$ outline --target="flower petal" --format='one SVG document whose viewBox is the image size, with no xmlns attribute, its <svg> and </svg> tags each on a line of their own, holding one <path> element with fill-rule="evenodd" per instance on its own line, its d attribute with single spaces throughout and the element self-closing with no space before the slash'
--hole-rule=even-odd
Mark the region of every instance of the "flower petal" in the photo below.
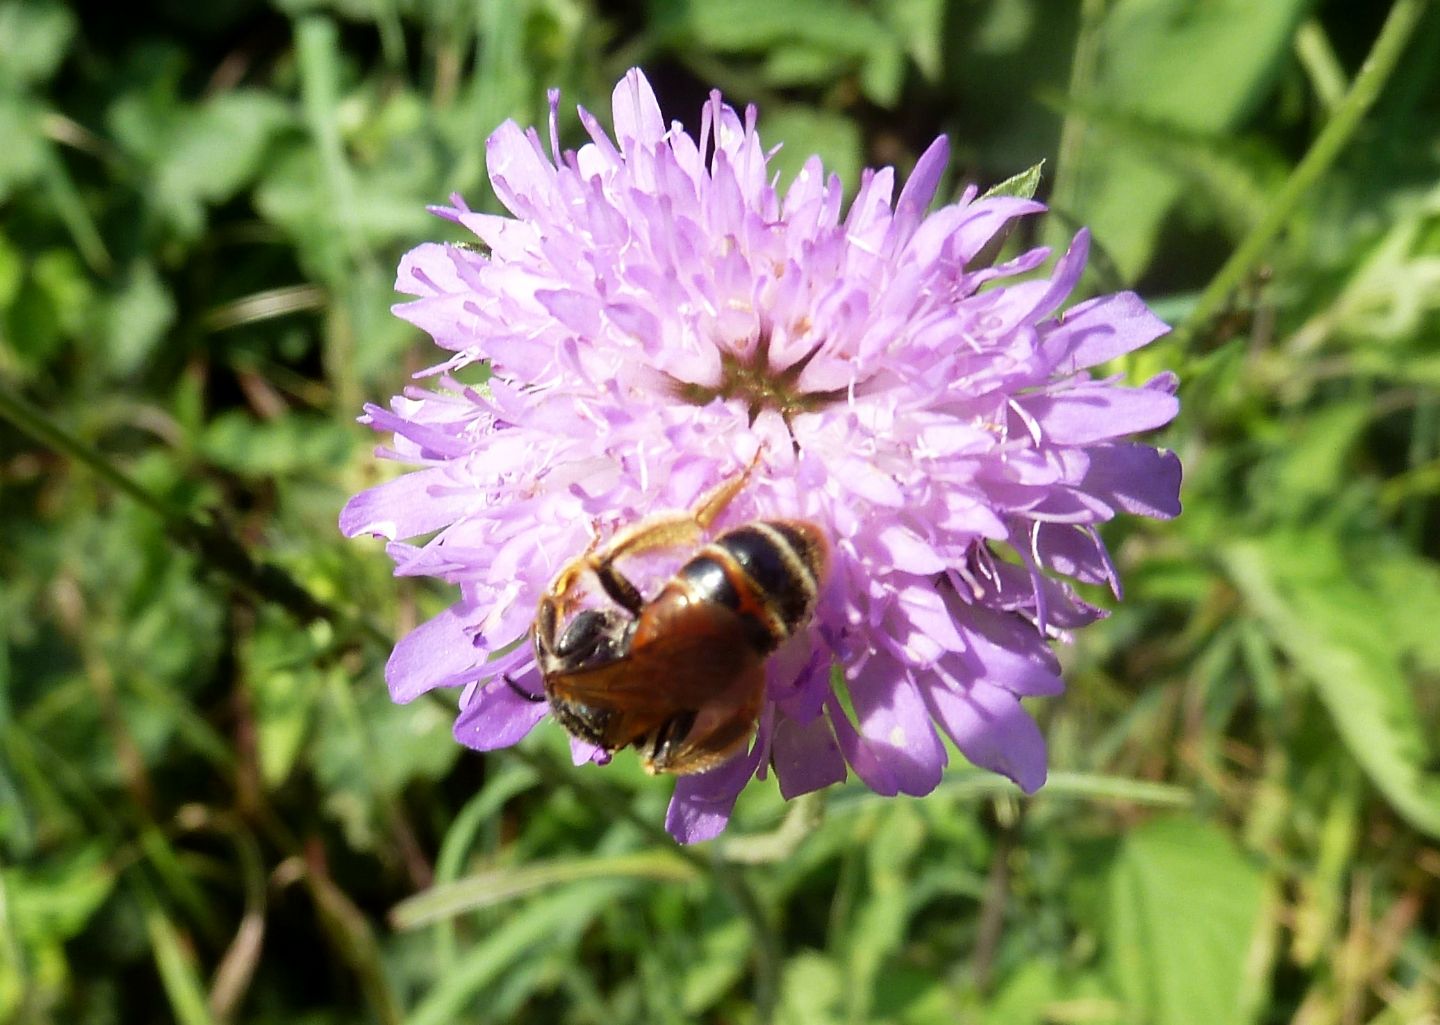
<svg viewBox="0 0 1440 1025">
<path fill-rule="evenodd" d="M 1081 486 L 1084 490 L 1099 497 L 1111 505 L 1130 513 L 1160 519 L 1170 519 L 1181 513 L 1179 496 L 1182 474 L 1181 464 L 1175 453 L 1135 443 L 1112 443 L 1088 447 L 1089 465 Z"/>
<path fill-rule="evenodd" d="M 385 667 L 385 676 L 393 701 L 405 703 L 438 686 L 452 685 L 457 675 L 471 669 L 479 670 L 486 653 L 476 647 L 470 621 L 476 610 L 453 606 L 411 631 L 396 644 Z"/>
<path fill-rule="evenodd" d="M 771 758 L 781 793 L 787 800 L 846 779 L 846 762 L 827 717 L 817 716 L 806 726 L 784 715 L 779 715 L 776 720 L 771 749 Z"/>
<path fill-rule="evenodd" d="M 770 716 L 767 711 L 751 749 L 716 768 L 697 775 L 681 777 L 677 782 L 667 813 L 665 829 L 681 843 L 689 844 L 711 839 L 724 830 L 741 790 L 762 764 L 769 747 Z"/>
<path fill-rule="evenodd" d="M 1043 440 L 1052 445 L 1086 445 L 1161 426 L 1173 419 L 1178 411 L 1178 400 L 1172 395 L 1147 388 L 1130 389 L 1100 384 L 1089 384 L 1051 393 L 1024 397 L 1016 401 L 1039 426 Z"/>
<path fill-rule="evenodd" d="M 665 124 L 657 99 L 647 78 L 639 68 L 631 68 L 616 86 L 612 94 L 612 106 L 615 136 L 627 156 L 632 157 L 637 146 L 652 147 L 660 141 L 665 131 Z"/>
<path fill-rule="evenodd" d="M 1068 374 L 1103 363 L 1141 347 L 1168 332 L 1170 328 L 1151 312 L 1134 292 L 1123 292 L 1094 298 L 1078 304 L 1064 313 L 1057 326 L 1048 332 L 1043 343 L 1043 348 L 1055 374 Z"/>
<path fill-rule="evenodd" d="M 546 714 L 548 707 L 545 702 L 533 702 L 520 696 L 502 679 L 495 679 L 483 687 L 477 688 L 457 718 L 454 727 L 456 741 L 474 750 L 487 751 L 511 746 L 525 737 Z M 516 687 L 529 692 L 539 685 L 538 672 L 516 679 Z"/>
<path fill-rule="evenodd" d="M 455 521 L 476 504 L 476 497 L 473 493 L 457 488 L 450 467 L 442 465 L 415 471 L 357 494 L 348 501 L 342 510 L 339 521 L 340 531 L 347 537 L 367 534 L 393 540 L 430 533 Z"/>
<path fill-rule="evenodd" d="M 935 717 L 968 760 L 978 766 L 1004 775 L 1015 781 L 1026 793 L 1033 793 L 1043 785 L 1047 774 L 1045 741 L 1035 723 L 1021 706 L 1018 698 L 1008 690 L 981 681 L 968 687 L 935 683 L 927 688 L 927 696 Z"/>
<path fill-rule="evenodd" d="M 851 682 L 851 698 L 858 720 L 858 731 L 849 722 L 836 701 L 831 698 L 830 717 L 840 746 L 849 763 L 872 790 L 888 796 L 901 793 L 919 796 L 930 792 L 938 784 L 947 756 L 934 731 L 925 704 L 903 665 L 884 652 L 878 652 L 868 661 L 862 678 Z"/>
</svg>

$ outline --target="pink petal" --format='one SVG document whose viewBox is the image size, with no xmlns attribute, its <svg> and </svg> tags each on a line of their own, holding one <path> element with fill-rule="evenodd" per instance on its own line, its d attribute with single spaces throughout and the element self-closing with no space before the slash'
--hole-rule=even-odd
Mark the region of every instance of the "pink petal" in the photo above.
<svg viewBox="0 0 1440 1025">
<path fill-rule="evenodd" d="M 496 678 L 472 694 L 469 701 L 461 711 L 454 725 L 454 737 L 462 744 L 477 751 L 487 751 L 511 746 L 524 738 L 547 713 L 548 705 L 544 702 L 532 702 L 520 696 L 502 679 Z M 539 685 L 538 673 L 532 673 L 516 680 L 516 686 L 533 694 Z"/>
<path fill-rule="evenodd" d="M 612 107 L 615 137 L 627 156 L 631 156 L 637 142 L 645 146 L 654 146 L 664 137 L 665 123 L 657 100 L 648 79 L 639 68 L 631 68 L 612 92 Z"/>
<path fill-rule="evenodd" d="M 806 726 L 786 716 L 782 715 L 777 718 L 772 741 L 771 757 L 782 796 L 788 800 L 846 779 L 845 759 L 827 717 L 817 716 Z"/>
<path fill-rule="evenodd" d="M 1063 314 L 1057 326 L 1046 334 L 1043 349 L 1055 373 L 1066 374 L 1097 365 L 1144 346 L 1169 331 L 1169 327 L 1151 312 L 1141 299 L 1132 291 L 1098 297 L 1076 305 Z"/>
<path fill-rule="evenodd" d="M 385 676 L 393 701 L 405 703 L 438 686 L 445 685 L 467 670 L 476 669 L 484 662 L 486 653 L 476 647 L 470 622 L 477 610 L 453 606 L 411 631 L 397 643 L 385 667 Z"/>
<path fill-rule="evenodd" d="M 1055 657 L 1039 632 L 1027 621 L 1016 615 L 1000 613 L 981 607 L 962 607 L 954 613 L 968 643 L 964 661 L 972 677 L 1020 696 L 1054 696 L 1063 692 L 1064 686 Z"/>
<path fill-rule="evenodd" d="M 919 796 L 930 792 L 938 784 L 947 757 L 934 732 L 929 713 L 905 666 L 883 652 L 876 652 L 850 683 L 851 698 L 858 720 L 858 732 L 850 723 L 833 697 L 829 707 L 835 733 L 846 759 L 870 788 L 889 797 L 899 792 Z"/>
<path fill-rule="evenodd" d="M 1084 445 L 1109 440 L 1123 435 L 1155 428 L 1169 422 L 1178 412 L 1178 400 L 1166 393 L 1145 388 L 1131 389 L 1096 383 L 1053 393 L 1026 397 L 1016 400 L 1040 426 L 1043 439 L 1050 444 Z"/>
<path fill-rule="evenodd" d="M 1178 457 L 1172 452 L 1134 443 L 1113 443 L 1088 447 L 1089 467 L 1080 487 L 1128 513 L 1169 520 L 1182 512 L 1179 497 L 1182 469 Z"/>
<path fill-rule="evenodd" d="M 680 777 L 667 811 L 666 829 L 679 843 L 688 844 L 711 839 L 724 831 L 740 791 L 759 768 L 769 744 L 768 710 L 751 749 L 716 768 L 697 775 Z"/>
<path fill-rule="evenodd" d="M 1007 690 L 981 682 L 965 688 L 936 681 L 927 687 L 927 697 L 936 718 L 964 755 L 974 764 L 1011 778 L 1028 794 L 1042 787 L 1047 775 L 1045 741 L 1037 726 L 1021 706 L 1017 697 Z"/>
<path fill-rule="evenodd" d="M 450 467 L 442 465 L 412 472 L 358 494 L 350 499 L 342 510 L 339 521 L 340 531 L 347 537 L 367 534 L 393 540 L 426 534 L 451 524 L 476 504 L 476 495 L 456 488 Z"/>
</svg>

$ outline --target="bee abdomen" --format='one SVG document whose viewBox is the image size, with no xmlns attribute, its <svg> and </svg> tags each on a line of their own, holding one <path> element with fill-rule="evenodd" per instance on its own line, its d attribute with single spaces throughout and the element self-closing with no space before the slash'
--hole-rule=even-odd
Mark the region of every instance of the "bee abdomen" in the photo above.
<svg viewBox="0 0 1440 1025">
<path fill-rule="evenodd" d="M 681 568 L 678 576 L 695 600 L 714 601 L 735 611 L 744 623 L 748 640 L 760 654 L 768 654 L 804 624 L 813 612 L 827 563 L 826 545 L 818 529 L 799 521 L 755 521 L 721 535 Z"/>
</svg>

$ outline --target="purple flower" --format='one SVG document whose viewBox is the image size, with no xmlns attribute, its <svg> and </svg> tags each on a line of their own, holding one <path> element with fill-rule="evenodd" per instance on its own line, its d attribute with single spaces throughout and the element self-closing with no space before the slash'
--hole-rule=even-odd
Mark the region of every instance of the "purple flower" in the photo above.
<svg viewBox="0 0 1440 1025">
<path fill-rule="evenodd" d="M 688 508 L 698 496 L 760 455 L 756 471 L 716 528 L 757 518 L 801 518 L 820 525 L 832 543 L 832 567 L 812 623 L 768 661 L 767 699 L 753 744 L 725 765 L 678 780 L 666 827 L 684 843 L 712 837 L 723 829 L 741 787 L 772 766 L 787 799 L 846 778 L 847 766 L 875 792 L 920 795 L 934 789 L 948 758 L 937 726 L 971 761 L 1034 791 L 1046 778 L 1045 742 L 1020 701 L 1063 689 L 1048 641 L 1104 613 L 1078 598 L 1065 579 L 1120 585 L 1096 527 L 1121 511 L 1165 519 L 1177 515 L 1180 466 L 1174 454 L 1125 439 L 1167 423 L 1178 411 L 1173 374 L 1132 388 L 1089 369 L 1152 341 L 1167 330 L 1130 292 L 1087 300 L 1060 311 L 1085 266 L 1088 238 L 1083 231 L 1047 273 L 1045 249 L 1030 250 L 998 266 L 976 258 L 1015 219 L 1042 211 L 1033 200 L 975 194 L 927 215 L 949 147 L 942 136 L 921 157 L 897 199 L 891 169 L 867 171 L 848 211 L 842 204 L 842 184 L 813 157 L 782 195 L 768 169 L 754 110 L 741 116 L 714 94 L 702 112 L 700 139 L 665 123 L 648 81 L 631 70 L 612 95 L 616 142 L 582 109 L 591 141 L 579 150 L 549 157 L 537 131 L 502 125 L 487 143 L 494 192 L 514 216 L 440 211 L 478 235 L 481 246 L 421 245 L 402 260 L 397 287 L 417 299 L 396 311 L 451 353 L 390 409 L 368 406 L 365 422 L 395 438 L 380 454 L 419 468 L 352 498 L 340 518 L 343 532 L 389 538 L 397 574 L 437 576 L 460 587 L 460 601 L 400 640 L 385 671 L 394 699 L 408 701 L 435 687 L 465 686 L 455 729 L 458 741 L 478 750 L 520 740 L 546 713 L 515 690 L 542 691 L 530 645 L 523 643 L 539 598 L 559 569 L 597 537 L 656 512 Z M 488 360 L 492 376 L 483 385 L 464 385 L 458 373 Z M 831 666 L 843 669 L 850 710 L 832 689 Z M 552 92 L 549 151 L 555 155 L 558 96 Z M 575 742 L 576 762 L 604 757 Z"/>
</svg>

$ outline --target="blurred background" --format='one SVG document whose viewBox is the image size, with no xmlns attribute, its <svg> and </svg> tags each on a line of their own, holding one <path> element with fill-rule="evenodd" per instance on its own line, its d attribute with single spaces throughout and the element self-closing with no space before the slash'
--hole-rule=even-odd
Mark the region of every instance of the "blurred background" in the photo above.
<svg viewBox="0 0 1440 1025">
<path fill-rule="evenodd" d="M 173 0 L 128 4 L 0 0 L 0 1021 L 33 1023 L 848 1023 L 1434 1023 L 1440 982 L 1440 17 L 1432 3 L 1282 0 Z M 957 759 L 928 799 L 879 799 L 854 782 L 787 809 L 770 782 L 751 784 L 720 841 L 680 850 L 659 831 L 670 787 L 622 755 L 608 770 L 571 769 L 561 730 L 544 724 L 516 751 L 483 756 L 456 747 L 444 701 L 392 706 L 380 674 L 390 640 L 453 600 L 433 581 L 395 580 L 378 541 L 342 542 L 334 524 L 344 497 L 388 474 L 355 416 L 436 358 L 426 339 L 388 313 L 398 255 L 418 242 L 457 236 L 424 208 L 456 191 L 491 209 L 482 144 L 503 118 L 543 124 L 547 86 L 564 90 L 562 138 L 578 145 L 577 101 L 608 120 L 611 84 L 636 63 L 648 71 L 667 115 L 693 126 L 709 88 L 757 105 L 783 176 L 815 151 L 853 188 L 863 165 L 908 167 L 937 133 L 949 133 L 956 156 L 944 196 L 1045 163 L 1040 193 L 1056 210 L 1023 241 L 1057 244 L 1088 223 L 1098 245 L 1086 292 L 1136 286 L 1180 330 L 1116 368 L 1139 379 L 1165 367 L 1181 374 L 1183 414 L 1161 439 L 1185 461 L 1184 517 L 1110 526 L 1127 600 L 1064 652 L 1070 692 L 1036 707 L 1052 746 L 1052 782 L 1033 799 Z"/>
</svg>

